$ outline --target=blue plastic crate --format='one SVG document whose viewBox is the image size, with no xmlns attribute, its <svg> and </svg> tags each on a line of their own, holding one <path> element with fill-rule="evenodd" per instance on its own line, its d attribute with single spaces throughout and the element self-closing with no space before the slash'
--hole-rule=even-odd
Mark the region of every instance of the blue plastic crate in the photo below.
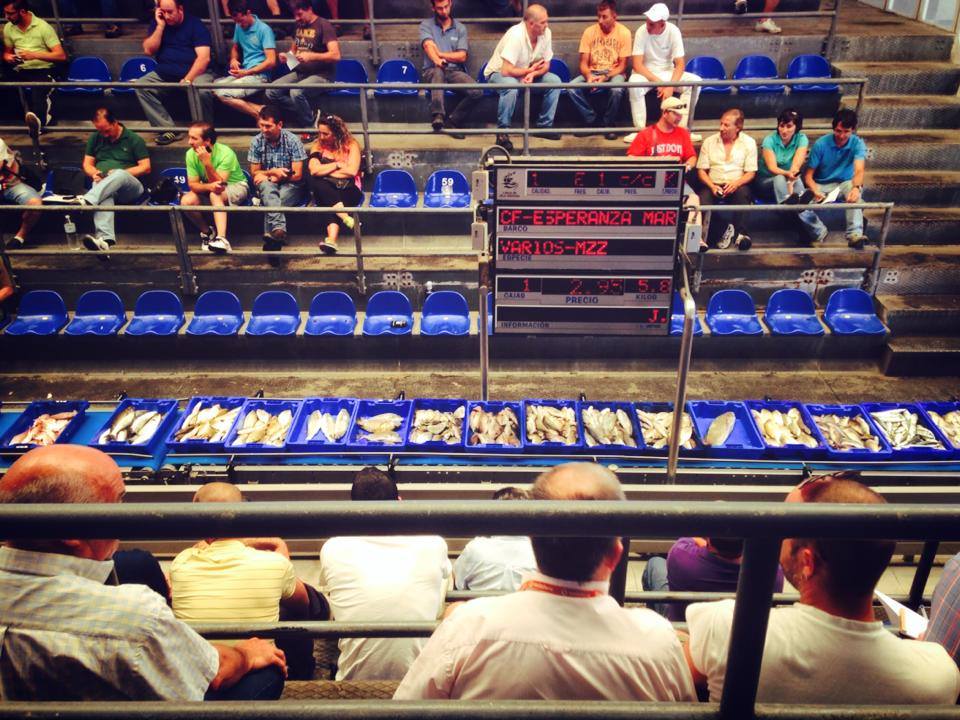
<svg viewBox="0 0 960 720">
<path fill-rule="evenodd" d="M 347 448 L 351 450 L 360 451 L 375 449 L 388 452 L 400 451 L 405 448 L 408 435 L 413 404 L 412 400 L 359 400 L 348 436 Z M 367 432 L 359 425 L 359 420 L 384 413 L 395 413 L 402 418 L 401 425 L 394 431 L 401 437 L 401 442 L 394 444 L 387 444 L 379 442 L 372 442 L 366 439 Z"/>
<path fill-rule="evenodd" d="M 418 450 L 446 452 L 462 452 L 464 449 L 468 431 L 466 409 L 467 403 L 466 399 L 433 399 L 425 398 L 413 400 L 413 412 L 411 416 L 410 429 L 407 441 L 409 450 Z M 412 438 L 416 411 L 421 409 L 426 410 L 430 409 L 445 412 L 454 412 L 459 408 L 464 408 L 464 418 L 460 424 L 461 430 L 461 442 L 451 444 L 441 441 L 429 441 L 421 443 L 414 442 Z"/>
<path fill-rule="evenodd" d="M 668 455 L 668 446 L 661 448 L 654 448 L 643 441 L 641 423 L 636 411 L 643 411 L 649 413 L 672 412 L 673 404 L 669 402 L 633 402 L 633 411 L 645 455 Z M 693 420 L 689 401 L 684 406 L 685 412 L 691 416 L 691 422 L 693 426 L 693 437 L 696 447 L 692 449 L 680 448 L 679 453 L 684 456 L 691 456 L 702 455 L 704 450 L 702 439 Z"/>
<path fill-rule="evenodd" d="M 920 409 L 922 414 L 928 421 L 931 426 L 935 424 L 930 414 L 931 411 L 936 413 L 942 416 L 954 411 L 960 411 L 960 402 L 922 402 L 917 404 Z M 948 434 L 937 427 L 947 444 L 954 452 L 954 457 L 960 456 L 960 444 L 953 442 Z"/>
<path fill-rule="evenodd" d="M 298 400 L 258 399 L 249 399 L 244 402 L 238 419 L 228 436 L 224 445 L 225 451 L 241 454 L 280 454 L 284 451 L 293 427 L 292 423 L 298 412 L 302 401 Z M 275 416 L 287 409 L 292 413 L 291 425 L 282 444 L 278 446 L 259 443 L 248 443 L 238 442 L 238 434 L 248 413 L 261 409 Z"/>
<path fill-rule="evenodd" d="M 610 452 L 620 454 L 642 452 L 645 447 L 636 414 L 631 404 L 627 402 L 602 402 L 581 401 L 578 414 L 580 427 L 583 431 L 583 440 L 585 451 L 589 453 L 601 453 Z M 635 447 L 624 444 L 598 444 L 590 446 L 587 441 L 586 429 L 583 422 L 583 411 L 590 407 L 600 411 L 608 407 L 611 411 L 622 410 L 630 420 L 634 439 L 637 443 Z"/>
<path fill-rule="evenodd" d="M 37 417 L 44 414 L 54 414 L 73 411 L 77 412 L 60 433 L 55 443 L 67 443 L 84 421 L 84 414 L 89 405 L 87 401 L 45 401 L 33 401 L 14 422 L 3 435 L 0 439 L 0 451 L 25 452 L 37 446 L 33 443 L 21 443 L 11 444 L 10 440 L 29 428 Z"/>
<path fill-rule="evenodd" d="M 724 444 L 717 446 L 704 446 L 704 452 L 708 457 L 723 458 L 754 459 L 762 457 L 765 450 L 765 446 L 757 429 L 751 414 L 743 402 L 735 401 L 692 401 L 689 403 L 692 418 L 701 438 L 705 438 L 711 424 L 717 417 L 726 412 L 733 412 L 735 416 L 735 423 L 732 431 Z"/>
<path fill-rule="evenodd" d="M 467 403 L 467 432 L 465 438 L 465 451 L 475 453 L 491 453 L 498 454 L 522 452 L 525 446 L 524 433 L 522 423 L 522 408 L 520 402 L 498 401 L 472 401 Z M 475 407 L 480 407 L 483 411 L 496 414 L 505 409 L 509 409 L 515 414 L 518 424 L 517 436 L 520 444 L 516 446 L 495 443 L 470 445 L 470 437 L 472 432 L 469 428 L 470 415 Z"/>
<path fill-rule="evenodd" d="M 826 453 L 826 443 L 818 428 L 803 405 L 799 402 L 750 400 L 745 403 L 750 411 L 766 409 L 772 411 L 779 411 L 784 414 L 793 408 L 798 408 L 802 422 L 808 429 L 812 438 L 817 441 L 817 446 L 811 448 L 801 444 L 790 444 L 779 447 L 769 445 L 755 417 L 754 421 L 760 436 L 761 440 L 766 448 L 766 456 L 781 459 L 799 458 L 806 459 L 822 458 Z"/>
<path fill-rule="evenodd" d="M 175 435 L 198 404 L 202 404 L 206 408 L 218 404 L 222 407 L 229 410 L 241 407 L 247 398 L 241 397 L 195 396 L 188 401 L 184 412 L 168 433 L 166 440 L 167 452 L 176 453 L 201 454 L 223 452 L 226 440 L 242 414 L 242 411 L 235 417 L 223 441 L 213 443 L 205 440 L 193 439 L 182 441 L 175 440 Z"/>
<path fill-rule="evenodd" d="M 896 409 L 905 409 L 917 415 L 919 424 L 929 429 L 941 444 L 943 448 L 910 448 L 896 449 L 879 424 L 871 415 L 871 419 L 881 435 L 890 445 L 893 458 L 897 460 L 939 460 L 951 458 L 954 454 L 953 447 L 931 420 L 924 414 L 916 404 L 910 403 L 865 403 L 861 406 L 867 414 Z"/>
<path fill-rule="evenodd" d="M 543 453 L 578 454 L 582 452 L 585 446 L 583 436 L 583 431 L 578 401 L 570 400 L 535 399 L 525 399 L 521 402 L 522 414 L 520 418 L 520 429 L 523 434 L 523 439 L 525 451 L 532 454 Z M 542 443 L 533 443 L 527 435 L 526 426 L 526 420 L 529 409 L 533 406 L 544 406 L 558 408 L 571 408 L 574 414 L 577 430 L 577 442 L 570 444 L 546 441 Z"/>
<path fill-rule="evenodd" d="M 867 413 L 858 405 L 835 404 L 831 405 L 811 404 L 803 404 L 805 408 L 811 417 L 822 415 L 837 415 L 843 417 L 862 417 L 870 427 L 872 433 L 878 438 L 881 449 L 877 452 L 866 449 L 837 450 L 831 447 L 824 432 L 818 428 L 824 441 L 826 457 L 830 459 L 850 461 L 852 462 L 882 460 L 890 457 L 892 452 L 888 442 Z"/>
<path fill-rule="evenodd" d="M 178 402 L 174 399 L 151 399 L 127 398 L 120 403 L 114 412 L 108 419 L 94 434 L 89 445 L 106 453 L 123 454 L 152 454 L 154 450 L 166 437 L 171 426 L 176 420 L 178 409 Z M 151 410 L 159 412 L 161 416 L 161 421 L 151 438 L 145 442 L 137 444 L 125 442 L 112 442 L 100 443 L 99 438 L 112 426 L 114 422 L 129 406 L 137 410 Z"/>
<path fill-rule="evenodd" d="M 311 398 L 303 401 L 298 414 L 294 420 L 288 440 L 286 450 L 293 452 L 332 452 L 345 449 L 355 418 L 355 412 L 359 401 L 354 398 Z M 317 435 L 314 439 L 307 438 L 309 417 L 313 412 L 318 410 L 322 413 L 329 413 L 336 416 L 342 409 L 346 409 L 350 416 L 346 432 L 340 439 L 334 442 L 329 441 L 321 430 Z"/>
</svg>

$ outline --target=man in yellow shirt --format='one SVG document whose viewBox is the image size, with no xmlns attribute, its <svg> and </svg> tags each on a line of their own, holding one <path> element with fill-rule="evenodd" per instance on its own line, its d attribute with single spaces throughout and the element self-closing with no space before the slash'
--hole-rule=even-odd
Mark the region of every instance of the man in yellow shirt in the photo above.
<svg viewBox="0 0 960 720">
<path fill-rule="evenodd" d="M 56 33 L 50 25 L 27 9 L 27 0 L 11 0 L 2 4 L 6 23 L 3 29 L 3 60 L 12 71 L 15 79 L 27 85 L 39 82 L 53 81 L 52 71 L 56 63 L 66 62 L 67 56 Z M 25 119 L 28 125 L 37 131 L 52 122 L 50 98 L 51 87 L 40 88 L 29 88 L 29 107 Z"/>
<path fill-rule="evenodd" d="M 582 90 L 570 89 L 567 94 L 587 124 L 603 127 L 615 126 L 617 114 L 626 91 L 625 74 L 631 51 L 631 34 L 628 28 L 617 21 L 616 0 L 603 0 L 597 4 L 597 23 L 584 30 L 579 47 L 579 75 L 572 82 L 592 85 L 586 94 L 592 96 L 607 95 L 602 115 L 598 114 Z M 608 139 L 616 139 L 617 134 L 611 131 L 604 136 Z"/>
</svg>

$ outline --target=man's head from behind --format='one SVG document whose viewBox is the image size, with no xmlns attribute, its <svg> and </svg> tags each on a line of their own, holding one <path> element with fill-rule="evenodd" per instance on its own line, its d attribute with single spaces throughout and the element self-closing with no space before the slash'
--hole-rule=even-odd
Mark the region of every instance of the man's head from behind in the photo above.
<svg viewBox="0 0 960 720">
<path fill-rule="evenodd" d="M 245 501 L 241 492 L 236 486 L 226 482 L 215 481 L 207 483 L 197 490 L 193 498 L 193 503 L 236 503 Z"/>
<path fill-rule="evenodd" d="M 397 486 L 388 474 L 374 467 L 365 467 L 356 474 L 351 490 L 351 500 L 360 501 L 393 500 L 399 500 L 400 498 Z"/>
<path fill-rule="evenodd" d="M 801 593 L 802 597 L 820 592 L 837 605 L 853 607 L 870 598 L 893 553 L 895 545 L 894 541 L 796 538 L 783 540 L 780 560 L 785 576 Z M 800 485 L 788 494 L 786 502 L 824 503 L 885 504 L 884 497 L 854 479 L 825 476 Z"/>
<path fill-rule="evenodd" d="M 532 499 L 529 491 L 525 489 L 512 486 L 506 486 L 499 489 L 492 494 L 492 499 L 497 500 L 523 500 Z"/>
<path fill-rule="evenodd" d="M 606 580 L 619 561 L 623 549 L 619 538 L 609 537 L 532 537 L 531 541 L 539 570 L 545 574 L 560 579 L 578 582 L 585 582 L 593 580 Z M 533 484 L 531 495 L 534 500 L 623 500 L 625 496 L 616 475 L 605 467 L 591 463 L 569 463 L 555 467 L 539 476 Z"/>
<path fill-rule="evenodd" d="M 8 470 L 0 481 L 0 503 L 13 504 L 58 503 L 119 503 L 125 490 L 121 472 L 115 462 L 106 454 L 88 447 L 69 445 L 52 445 L 33 449 L 21 456 Z M 99 561 L 109 559 L 117 549 L 118 541 L 114 539 L 87 539 L 83 540 L 52 539 L 44 540 L 18 541 L 10 544 L 22 549 L 71 555 Z"/>
</svg>

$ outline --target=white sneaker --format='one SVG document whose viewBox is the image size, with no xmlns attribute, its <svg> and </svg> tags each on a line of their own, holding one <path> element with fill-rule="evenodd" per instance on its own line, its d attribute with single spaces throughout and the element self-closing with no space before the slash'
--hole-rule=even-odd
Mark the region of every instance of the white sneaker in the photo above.
<svg viewBox="0 0 960 720">
<path fill-rule="evenodd" d="M 717 246 L 718 249 L 728 249 L 733 243 L 734 239 L 736 236 L 736 227 L 732 224 L 729 223 L 723 234 L 718 241 Z"/>
<path fill-rule="evenodd" d="M 738 14 L 742 14 L 746 13 L 748 9 L 748 5 L 747 0 L 735 0 L 734 7 L 734 13 Z"/>
<path fill-rule="evenodd" d="M 87 234 L 81 239 L 85 249 L 96 252 L 107 252 L 115 243 L 115 241 L 110 241 L 99 236 Z"/>
<path fill-rule="evenodd" d="M 207 250 L 216 254 L 225 254 L 231 252 L 232 248 L 230 242 L 225 237 L 217 236 L 207 242 Z"/>
<path fill-rule="evenodd" d="M 635 132 L 634 132 L 627 135 L 623 138 L 623 142 L 628 144 L 632 143 L 639 133 Z"/>
<path fill-rule="evenodd" d="M 782 31 L 780 27 L 770 18 L 764 18 L 755 24 L 754 30 L 758 32 L 765 32 L 773 34 L 780 34 Z"/>
</svg>

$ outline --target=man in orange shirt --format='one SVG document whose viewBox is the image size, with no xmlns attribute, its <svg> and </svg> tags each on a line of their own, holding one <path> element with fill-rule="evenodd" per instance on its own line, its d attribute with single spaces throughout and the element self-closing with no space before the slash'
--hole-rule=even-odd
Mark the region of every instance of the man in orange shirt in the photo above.
<svg viewBox="0 0 960 720">
<path fill-rule="evenodd" d="M 598 125 L 603 128 L 615 126 L 617 114 L 626 91 L 625 74 L 631 51 L 631 34 L 628 28 L 617 22 L 616 0 L 601 0 L 597 6 L 597 24 L 586 29 L 582 35 L 579 47 L 579 75 L 572 82 L 593 85 L 586 93 L 592 96 L 607 94 L 607 99 L 602 115 L 598 114 L 582 90 L 570 89 L 567 94 L 588 125 Z M 606 139 L 616 139 L 617 135 L 611 131 L 606 134 Z"/>
</svg>

